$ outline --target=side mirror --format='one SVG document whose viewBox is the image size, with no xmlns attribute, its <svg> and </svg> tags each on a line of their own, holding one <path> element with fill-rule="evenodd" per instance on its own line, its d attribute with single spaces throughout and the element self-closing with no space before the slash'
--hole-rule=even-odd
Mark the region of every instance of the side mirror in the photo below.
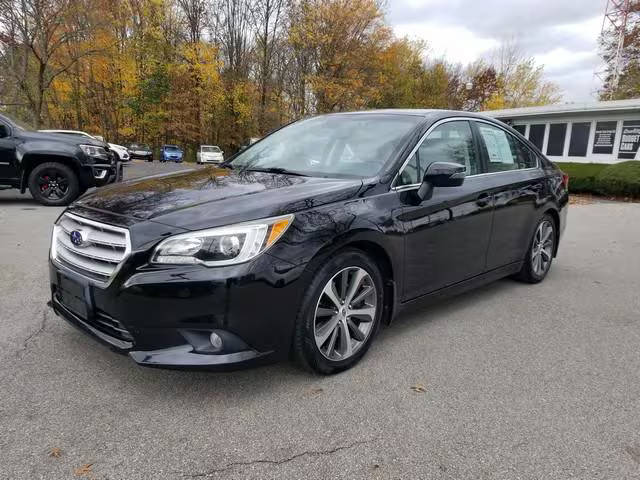
<svg viewBox="0 0 640 480">
<path fill-rule="evenodd" d="M 464 183 L 466 167 L 458 163 L 446 162 L 435 162 L 430 164 L 426 171 L 421 185 L 417 193 L 418 197 L 422 200 L 430 198 L 433 192 L 433 187 L 447 187 L 460 186 Z"/>
</svg>

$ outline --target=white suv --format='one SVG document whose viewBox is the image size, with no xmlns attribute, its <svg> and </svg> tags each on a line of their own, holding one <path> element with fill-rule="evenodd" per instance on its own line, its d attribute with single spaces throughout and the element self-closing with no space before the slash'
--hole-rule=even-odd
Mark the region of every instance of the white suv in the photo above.
<svg viewBox="0 0 640 480">
<path fill-rule="evenodd" d="M 212 163 L 221 163 L 224 161 L 223 152 L 218 146 L 206 145 L 201 145 L 197 153 L 197 164 Z"/>
</svg>

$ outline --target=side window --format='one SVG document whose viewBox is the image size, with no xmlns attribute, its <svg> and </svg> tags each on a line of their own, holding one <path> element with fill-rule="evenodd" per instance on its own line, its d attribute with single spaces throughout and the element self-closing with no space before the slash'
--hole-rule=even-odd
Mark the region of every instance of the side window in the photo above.
<svg viewBox="0 0 640 480">
<path fill-rule="evenodd" d="M 8 127 L 1 123 L 0 124 L 0 138 L 5 138 L 9 136 L 9 135 L 10 129 L 9 131 Z"/>
<path fill-rule="evenodd" d="M 403 169 L 399 177 L 397 182 L 397 186 L 406 185 L 411 185 L 421 183 L 421 177 L 419 171 L 419 164 L 417 158 L 418 158 L 416 153 L 414 153 Z"/>
<path fill-rule="evenodd" d="M 424 140 L 417 151 L 420 174 L 423 176 L 425 171 L 432 162 L 451 162 L 458 163 L 465 166 L 467 175 L 479 174 L 479 164 L 474 145 L 472 132 L 468 121 L 454 121 L 447 122 L 435 128 Z"/>
<path fill-rule="evenodd" d="M 478 123 L 478 128 L 485 147 L 488 159 L 488 172 L 490 173 L 536 167 L 537 162 L 534 154 L 514 137 L 498 127 L 482 123 Z"/>
<path fill-rule="evenodd" d="M 450 121 L 436 127 L 422 142 L 405 166 L 398 180 L 397 185 L 409 185 L 421 183 L 425 172 L 432 162 L 454 162 L 465 166 L 467 175 L 473 175 L 479 173 L 479 162 L 474 145 L 472 132 L 468 121 Z"/>
</svg>

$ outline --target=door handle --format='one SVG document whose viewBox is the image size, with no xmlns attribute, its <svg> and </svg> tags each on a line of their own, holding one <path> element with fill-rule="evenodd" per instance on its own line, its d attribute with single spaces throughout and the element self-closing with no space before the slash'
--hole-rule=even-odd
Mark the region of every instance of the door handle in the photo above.
<svg viewBox="0 0 640 480">
<path fill-rule="evenodd" d="M 476 200 L 476 204 L 481 207 L 487 206 L 490 203 L 491 197 L 489 194 L 484 193 L 480 195 L 479 195 L 477 199 Z"/>
</svg>

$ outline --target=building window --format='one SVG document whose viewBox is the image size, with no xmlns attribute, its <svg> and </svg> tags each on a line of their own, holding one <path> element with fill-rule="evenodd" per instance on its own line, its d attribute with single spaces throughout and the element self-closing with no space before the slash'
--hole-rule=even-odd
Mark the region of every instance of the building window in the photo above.
<svg viewBox="0 0 640 480">
<path fill-rule="evenodd" d="M 526 129 L 526 125 L 513 125 L 513 128 L 517 131 L 522 135 L 524 136 L 525 134 Z"/>
<path fill-rule="evenodd" d="M 571 133 L 568 156 L 574 156 L 585 157 L 587 152 L 591 122 L 572 123 Z"/>
<path fill-rule="evenodd" d="M 634 159 L 640 145 L 640 121 L 624 121 L 621 136 L 618 157 L 620 159 Z"/>
<path fill-rule="evenodd" d="M 596 154 L 613 154 L 614 142 L 617 131 L 617 121 L 608 121 L 606 122 L 597 122 L 594 138 L 593 153 Z"/>
<path fill-rule="evenodd" d="M 550 156 L 562 156 L 564 151 L 564 146 L 566 135 L 567 123 L 559 123 L 557 124 L 551 124 L 550 126 L 549 135 L 546 154 Z"/>
<path fill-rule="evenodd" d="M 541 150 L 543 145 L 544 138 L 546 126 L 546 124 L 531 124 L 529 131 L 529 140 L 537 147 Z"/>
</svg>

